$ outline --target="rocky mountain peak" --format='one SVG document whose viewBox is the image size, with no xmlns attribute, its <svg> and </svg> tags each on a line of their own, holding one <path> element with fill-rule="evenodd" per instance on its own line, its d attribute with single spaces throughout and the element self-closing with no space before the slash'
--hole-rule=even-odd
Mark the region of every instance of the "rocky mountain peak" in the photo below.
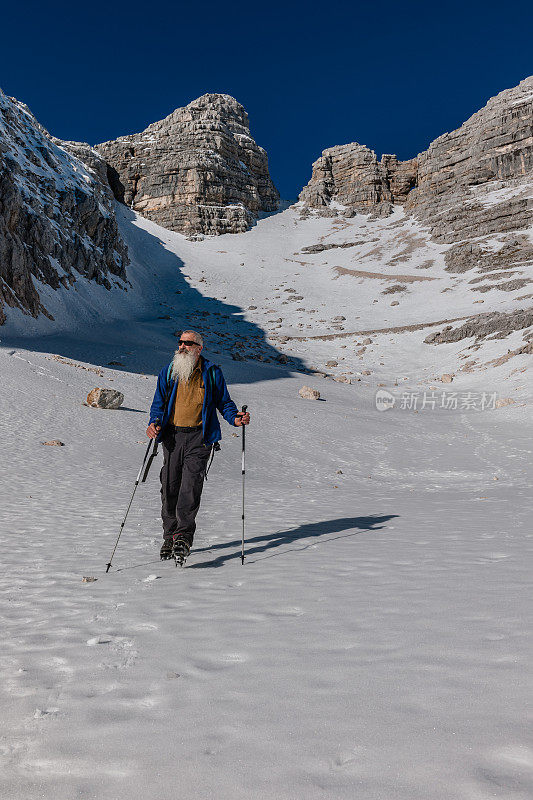
<svg viewBox="0 0 533 800">
<path fill-rule="evenodd" d="M 393 155 L 383 155 L 380 163 L 374 152 L 364 145 L 354 143 L 328 148 L 314 164 L 311 179 L 300 195 L 300 200 L 310 206 L 321 207 L 333 201 L 359 210 L 387 200 L 394 202 L 407 202 L 407 207 L 414 209 L 429 201 L 495 180 L 513 180 L 530 176 L 533 166 L 533 76 L 524 79 L 518 86 L 503 91 L 491 99 L 456 130 L 442 135 L 432 142 L 426 151 L 408 161 L 401 162 Z"/>
<path fill-rule="evenodd" d="M 416 181 L 416 160 L 399 163 L 395 155 L 384 155 L 379 162 L 376 153 L 364 145 L 353 143 L 327 148 L 313 165 L 313 170 L 310 182 L 301 192 L 299 200 L 310 207 L 323 208 L 328 206 L 333 202 L 343 205 L 355 212 L 371 212 L 376 216 L 390 213 L 393 202 L 403 202 Z"/>
<path fill-rule="evenodd" d="M 178 107 L 165 118 L 150 124 L 142 134 L 155 133 L 163 131 L 175 131 L 175 126 L 186 127 L 192 125 L 194 130 L 194 126 L 203 124 L 214 126 L 224 124 L 232 133 L 250 136 L 248 115 L 244 108 L 235 98 L 227 94 L 207 93 L 183 107 Z M 121 139 L 130 137 L 118 137 Z"/>
<path fill-rule="evenodd" d="M 107 162 L 110 183 L 117 199 L 160 225 L 185 234 L 213 234 L 241 232 L 248 229 L 261 211 L 272 211 L 278 208 L 279 195 L 270 178 L 266 152 L 256 144 L 250 134 L 248 116 L 242 105 L 229 95 L 209 93 L 174 111 L 164 119 L 153 123 L 143 132 L 98 145 L 96 149 Z"/>
<path fill-rule="evenodd" d="M 431 143 L 427 150 L 411 160 L 401 162 L 393 155 L 383 155 L 380 162 L 370 148 L 354 143 L 328 148 L 314 164 L 311 179 L 300 195 L 300 201 L 309 208 L 327 215 L 339 213 L 338 205 L 345 206 L 343 214 L 366 213 L 383 216 L 390 213 L 397 203 L 428 226 L 434 239 L 453 246 L 446 256 L 450 271 L 470 270 L 485 258 L 487 270 L 494 262 L 500 270 L 507 263 L 504 257 L 495 260 L 491 237 L 511 231 L 519 232 L 512 248 L 508 248 L 508 266 L 531 263 L 531 243 L 522 231 L 529 227 L 533 219 L 533 76 L 525 79 L 517 86 L 501 92 L 454 131 L 444 134 Z M 485 237 L 488 245 L 484 249 L 481 237 Z"/>
<path fill-rule="evenodd" d="M 243 106 L 234 98 L 228 94 L 210 93 L 206 93 L 192 102 L 183 109 L 178 109 L 173 113 L 180 112 L 186 112 L 190 113 L 192 117 L 202 115 L 213 118 L 218 116 L 225 120 L 228 125 L 234 125 L 237 132 L 245 133 L 249 134 L 249 120 L 248 115 Z"/>
</svg>

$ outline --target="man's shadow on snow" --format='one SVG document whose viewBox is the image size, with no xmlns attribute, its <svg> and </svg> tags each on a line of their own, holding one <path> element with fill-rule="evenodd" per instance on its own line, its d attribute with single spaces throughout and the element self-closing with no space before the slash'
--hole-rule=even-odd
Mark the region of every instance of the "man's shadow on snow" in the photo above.
<svg viewBox="0 0 533 800">
<path fill-rule="evenodd" d="M 245 540 L 245 556 L 248 560 L 252 556 L 286 545 L 297 544 L 300 540 L 315 537 L 319 537 L 344 531 L 352 531 L 339 536 L 330 537 L 327 541 L 359 535 L 366 531 L 373 532 L 381 530 L 387 527 L 384 523 L 400 515 L 392 514 L 380 516 L 347 517 L 305 524 L 291 530 L 279 531 Z M 205 552 L 209 553 L 220 550 L 232 550 L 211 560 L 200 563 L 188 564 L 187 569 L 196 569 L 220 567 L 227 561 L 241 558 L 241 539 L 223 542 L 204 548 L 194 548 L 194 554 Z M 314 546 L 314 542 L 306 542 L 295 548 L 283 549 L 284 554 L 294 549 L 301 550 Z M 283 553 L 277 552 L 262 557 L 267 559 Z"/>
</svg>

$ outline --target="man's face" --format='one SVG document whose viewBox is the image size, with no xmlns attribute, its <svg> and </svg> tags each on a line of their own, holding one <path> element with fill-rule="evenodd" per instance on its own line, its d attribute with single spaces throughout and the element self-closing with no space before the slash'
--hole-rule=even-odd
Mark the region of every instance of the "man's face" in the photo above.
<svg viewBox="0 0 533 800">
<path fill-rule="evenodd" d="M 191 359 L 194 358 L 194 364 L 198 360 L 202 347 L 196 342 L 195 337 L 187 332 L 185 332 L 180 336 L 179 345 L 179 354 L 187 354 Z"/>
<path fill-rule="evenodd" d="M 174 356 L 173 363 L 173 373 L 181 381 L 188 382 L 198 362 L 202 347 L 197 341 L 193 333 L 185 331 L 181 335 L 178 344 L 178 348 Z"/>
</svg>

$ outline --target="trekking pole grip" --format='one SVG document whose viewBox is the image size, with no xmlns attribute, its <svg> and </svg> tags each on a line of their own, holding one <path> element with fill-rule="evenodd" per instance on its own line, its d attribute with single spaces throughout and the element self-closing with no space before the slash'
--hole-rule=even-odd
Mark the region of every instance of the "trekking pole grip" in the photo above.
<svg viewBox="0 0 533 800">
<path fill-rule="evenodd" d="M 245 426 L 243 423 L 242 427 L 242 431 L 243 451 L 243 461 L 242 465 L 243 475 L 244 473 L 244 460 L 245 438 Z M 243 405 L 241 411 L 241 415 L 245 414 L 248 406 L 247 405 Z"/>
</svg>

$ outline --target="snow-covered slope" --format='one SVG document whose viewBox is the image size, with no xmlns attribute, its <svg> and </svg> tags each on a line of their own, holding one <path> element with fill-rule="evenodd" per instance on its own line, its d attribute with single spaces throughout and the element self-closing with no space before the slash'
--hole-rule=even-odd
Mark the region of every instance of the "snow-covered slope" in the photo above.
<svg viewBox="0 0 533 800">
<path fill-rule="evenodd" d="M 531 329 L 517 331 L 505 339 L 479 345 L 472 340 L 434 347 L 423 343 L 428 334 L 454 322 L 464 320 L 483 311 L 511 312 L 530 305 L 522 285 L 509 292 L 493 288 L 480 295 L 470 277 L 445 271 L 444 254 L 448 246 L 432 243 L 427 230 L 398 208 L 388 219 L 373 219 L 363 214 L 350 219 L 326 219 L 314 216 L 301 220 L 296 207 L 282 213 L 260 221 L 254 229 L 239 237 L 225 236 L 193 243 L 177 239 L 175 234 L 158 231 L 169 247 L 179 253 L 191 286 L 216 299 L 224 297 L 242 310 L 244 319 L 268 332 L 268 341 L 285 356 L 301 359 L 309 367 L 355 381 L 369 370 L 374 382 L 424 379 L 445 373 L 456 373 L 461 385 L 471 385 L 470 371 L 483 370 L 485 364 L 530 338 Z M 491 370 L 490 382 L 502 380 L 529 364 L 527 355 L 517 357 L 500 372 Z M 216 351 L 218 324 L 214 316 L 201 317 L 190 317 L 205 328 Z M 238 351 L 241 357 L 256 356 L 255 344 L 242 340 Z M 338 367 L 327 367 L 328 361 L 337 361 Z M 138 221 L 148 231 L 148 223 Z M 373 341 L 363 346 L 366 337 Z"/>
<path fill-rule="evenodd" d="M 504 292 L 496 286 L 480 294 L 476 277 L 446 271 L 443 258 L 448 246 L 433 242 L 424 226 L 398 209 L 387 219 L 372 219 L 369 215 L 329 219 L 313 215 L 301 220 L 297 206 L 264 218 L 248 233 L 207 238 L 194 243 L 119 206 L 115 212 L 132 261 L 128 274 L 132 287 L 126 292 L 117 288 L 110 291 L 81 279 L 72 287 L 46 293 L 46 304 L 56 318 L 54 324 L 43 318 L 33 321 L 14 309 L 2 331 L 6 341 L 22 333 L 47 334 L 90 327 L 91 334 L 114 319 L 158 321 L 156 327 L 171 351 L 176 331 L 190 326 L 202 329 L 212 355 L 231 353 L 234 359 L 258 360 L 319 373 L 354 383 L 401 385 L 405 380 L 421 385 L 451 373 L 456 389 L 495 390 L 526 401 L 532 393 L 525 374 L 531 359 L 527 352 L 514 354 L 531 340 L 531 326 L 513 331 L 503 338 L 468 339 L 436 345 L 423 343 L 425 338 L 449 326 L 457 327 L 480 312 L 510 313 L 532 307 L 521 282 Z M 528 266 L 522 273 L 528 281 Z"/>
<path fill-rule="evenodd" d="M 468 341 L 432 346 L 421 343 L 436 321 L 471 315 L 478 297 L 461 278 L 442 268 L 442 249 L 425 242 L 422 231 L 399 213 L 385 221 L 301 219 L 291 209 L 263 220 L 247 234 L 190 242 L 122 209 L 120 223 L 132 260 L 130 291 L 106 290 L 75 325 L 70 299 L 92 290 L 82 280 L 49 296 L 57 321 L 33 320 L 33 337 L 18 311 L 1 330 L 0 361 L 4 389 L 0 414 L 4 467 L 0 491 L 0 539 L 4 568 L 0 580 L 4 643 L 0 663 L 2 797 L 28 800 L 216 798 L 220 800 L 416 800 L 527 800 L 533 791 L 528 679 L 531 656 L 531 445 L 530 392 L 523 354 L 490 371 L 458 372 L 451 388 L 432 381 L 443 371 L 455 371 Z M 146 445 L 144 432 L 157 372 L 171 357 L 177 329 L 191 326 L 206 334 L 206 353 L 223 366 L 235 402 L 249 405 L 253 419 L 247 435 L 246 518 L 247 560 L 240 564 L 241 506 L 240 435 L 227 426 L 206 486 L 193 553 L 183 572 L 158 558 L 160 536 L 158 466 L 139 488 L 109 575 L 104 574 Z M 82 405 L 94 385 L 118 388 L 126 395 L 123 409 L 105 412 Z M 517 334 L 487 343 L 473 355 L 483 362 L 514 345 Z M 512 292 L 484 295 L 486 307 L 506 311 L 518 304 Z M 297 394 L 303 382 L 321 390 L 322 401 L 303 401 Z M 313 367 L 356 381 L 350 384 L 296 371 Z M 387 412 L 376 409 L 377 388 L 398 397 Z M 309 255 L 304 246 L 365 241 Z M 517 402 L 495 410 L 494 394 Z M 401 280 L 406 292 L 382 294 Z M 57 438 L 65 447 L 42 446 Z"/>
</svg>

